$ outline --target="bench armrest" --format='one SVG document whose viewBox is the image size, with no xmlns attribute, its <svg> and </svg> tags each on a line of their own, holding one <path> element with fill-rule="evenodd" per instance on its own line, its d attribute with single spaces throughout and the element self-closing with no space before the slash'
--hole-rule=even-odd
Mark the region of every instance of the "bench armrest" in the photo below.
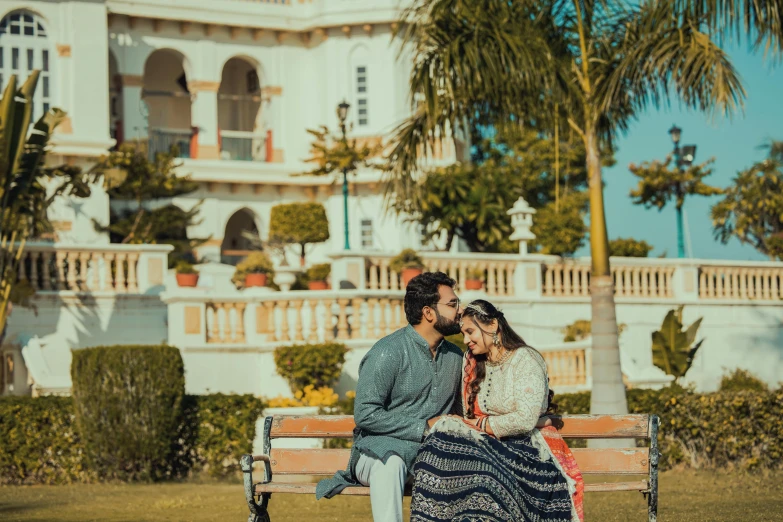
<svg viewBox="0 0 783 522">
<path fill-rule="evenodd" d="M 265 454 L 256 455 L 244 454 L 240 460 L 240 464 L 243 474 L 244 489 L 247 503 L 251 513 L 259 515 L 266 512 L 267 504 L 268 506 L 269 495 L 262 495 L 262 499 L 260 504 L 255 501 L 255 486 L 252 474 L 254 463 L 259 461 L 264 462 L 264 478 L 261 483 L 270 483 L 272 479 L 271 458 Z"/>
</svg>

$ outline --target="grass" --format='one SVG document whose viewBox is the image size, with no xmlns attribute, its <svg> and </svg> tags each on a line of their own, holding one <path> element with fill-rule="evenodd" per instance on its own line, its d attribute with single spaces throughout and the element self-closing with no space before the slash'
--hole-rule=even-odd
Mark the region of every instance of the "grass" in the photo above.
<svg viewBox="0 0 783 522">
<path fill-rule="evenodd" d="M 248 514 L 241 485 L 237 483 L 167 483 L 150 485 L 103 484 L 56 486 L 0 486 L 0 521 L 181 521 L 246 520 Z M 783 522 L 783 488 L 779 487 L 783 472 L 755 475 L 684 471 L 661 474 L 659 519 L 669 522 L 758 520 Z M 369 499 L 364 497 L 342 497 L 316 502 L 313 497 L 297 495 L 279 495 L 272 498 L 270 513 L 272 521 L 371 521 Z M 586 520 L 600 522 L 646 521 L 646 503 L 639 492 L 587 493 L 585 504 Z M 405 505 L 407 512 L 410 501 L 406 498 Z"/>
</svg>

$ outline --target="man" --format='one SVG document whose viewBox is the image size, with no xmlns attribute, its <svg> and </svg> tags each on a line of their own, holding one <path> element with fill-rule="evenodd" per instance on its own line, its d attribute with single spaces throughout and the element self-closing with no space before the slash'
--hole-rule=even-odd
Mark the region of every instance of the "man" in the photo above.
<svg viewBox="0 0 783 522">
<path fill-rule="evenodd" d="M 455 281 L 442 272 L 423 273 L 412 279 L 407 286 L 404 305 L 408 326 L 378 341 L 367 354 L 360 364 L 354 411 L 355 423 L 354 442 L 348 469 L 320 482 L 316 491 L 316 498 L 330 498 L 349 486 L 369 486 L 374 522 L 399 522 L 403 521 L 402 502 L 404 488 L 421 443 L 434 423 L 441 416 L 450 413 L 459 389 L 462 359 L 462 351 L 443 337 L 459 333 L 460 302 L 454 292 Z"/>
</svg>

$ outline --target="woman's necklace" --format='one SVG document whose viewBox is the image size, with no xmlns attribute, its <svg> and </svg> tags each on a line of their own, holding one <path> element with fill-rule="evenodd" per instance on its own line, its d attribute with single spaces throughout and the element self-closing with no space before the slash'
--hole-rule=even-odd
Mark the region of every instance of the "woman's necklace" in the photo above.
<svg viewBox="0 0 783 522">
<path fill-rule="evenodd" d="M 497 361 L 491 361 L 488 357 L 486 361 L 486 365 L 492 367 L 498 367 L 503 365 L 510 357 L 513 351 L 511 350 L 505 349 L 504 353 L 499 357 Z"/>
</svg>

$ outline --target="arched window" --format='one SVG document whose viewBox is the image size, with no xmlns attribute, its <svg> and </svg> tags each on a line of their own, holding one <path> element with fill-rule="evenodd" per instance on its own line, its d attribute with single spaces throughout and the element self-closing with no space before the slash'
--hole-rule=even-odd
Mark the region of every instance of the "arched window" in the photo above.
<svg viewBox="0 0 783 522">
<path fill-rule="evenodd" d="M 32 113 L 32 122 L 49 110 L 51 97 L 50 62 L 49 43 L 46 30 L 41 17 L 26 11 L 15 11 L 5 16 L 0 23 L 0 85 L 3 90 L 6 86 L 6 82 L 11 75 L 16 74 L 19 85 L 24 81 L 32 70 L 37 69 L 41 71 L 35 95 Z"/>
</svg>

